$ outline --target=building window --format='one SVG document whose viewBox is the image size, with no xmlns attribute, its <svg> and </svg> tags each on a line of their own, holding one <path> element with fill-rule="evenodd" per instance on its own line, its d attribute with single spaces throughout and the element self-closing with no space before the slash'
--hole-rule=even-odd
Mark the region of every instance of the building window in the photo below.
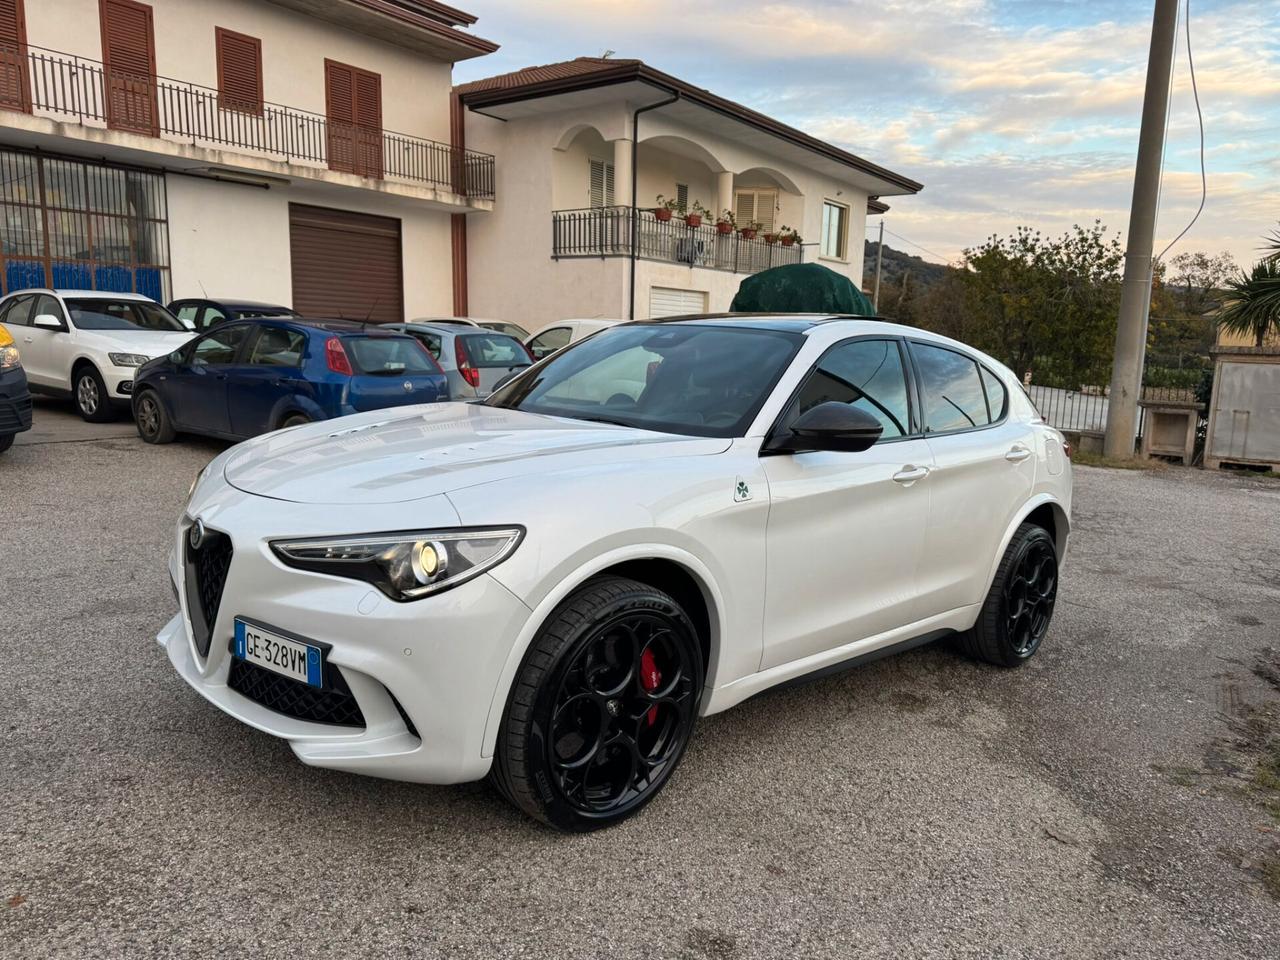
<svg viewBox="0 0 1280 960">
<path fill-rule="evenodd" d="M 0 275 L 5 293 L 27 287 L 51 287 L 140 293 L 164 303 L 170 291 L 166 193 L 163 175 L 147 171 L 11 151 L 0 151 Z"/>
<path fill-rule="evenodd" d="M 677 211 L 682 214 L 689 213 L 689 184 L 677 183 L 676 187 Z"/>
<path fill-rule="evenodd" d="M 842 260 L 847 258 L 848 207 L 831 201 L 824 201 L 823 206 L 821 243 L 820 248 L 821 256 Z"/>
<path fill-rule="evenodd" d="M 589 207 L 593 208 L 610 207 L 615 204 L 614 175 L 614 164 L 605 161 L 596 159 L 590 159 Z"/>
<path fill-rule="evenodd" d="M 735 191 L 735 219 L 740 227 L 753 223 L 759 223 L 761 233 L 768 234 L 774 231 L 777 196 L 776 189 L 741 189 Z"/>
<path fill-rule="evenodd" d="M 0 0 L 0 108 L 30 112 L 31 107 L 29 92 L 25 22 L 23 0 Z"/>
<path fill-rule="evenodd" d="M 215 30 L 219 100 L 219 107 L 260 115 L 263 111 L 263 96 L 261 40 L 216 26 Z"/>
</svg>

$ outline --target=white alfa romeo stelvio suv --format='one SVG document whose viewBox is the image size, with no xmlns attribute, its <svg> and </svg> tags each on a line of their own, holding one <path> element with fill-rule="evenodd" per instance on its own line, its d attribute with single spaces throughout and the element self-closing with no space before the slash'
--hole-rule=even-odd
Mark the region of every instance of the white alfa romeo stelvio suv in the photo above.
<svg viewBox="0 0 1280 960">
<path fill-rule="evenodd" d="M 1036 653 L 1050 626 L 1069 528 L 1072 471 L 1062 435 L 1042 421 L 1011 370 L 965 345 L 912 328 L 851 317 L 730 315 L 616 325 L 548 357 L 479 402 L 396 408 L 278 431 L 230 448 L 199 474 L 177 527 L 169 567 L 181 609 L 157 637 L 179 674 L 208 701 L 251 726 L 286 740 L 305 764 L 408 781 L 452 783 L 488 777 L 526 813 L 563 830 L 588 830 L 618 821 L 646 805 L 674 773 L 699 716 L 720 712 L 776 684 L 951 635 L 971 655 L 1004 667 L 1018 666 Z"/>
</svg>

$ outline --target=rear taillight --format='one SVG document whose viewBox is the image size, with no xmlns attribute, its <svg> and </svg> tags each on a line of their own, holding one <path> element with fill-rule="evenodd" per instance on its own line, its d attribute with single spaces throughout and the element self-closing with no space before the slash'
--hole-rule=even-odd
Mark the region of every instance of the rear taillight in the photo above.
<svg viewBox="0 0 1280 960">
<path fill-rule="evenodd" d="M 353 375 L 353 369 L 339 337 L 329 337 L 325 345 L 325 353 L 328 369 L 333 372 L 349 376 Z"/>
<path fill-rule="evenodd" d="M 1064 439 L 1062 444 L 1064 453 L 1068 460 L 1072 460 L 1072 446 L 1070 441 Z"/>
<path fill-rule="evenodd" d="M 465 382 L 475 389 L 480 387 L 480 371 L 472 366 L 463 338 L 459 337 L 455 339 L 455 357 L 458 370 Z"/>
</svg>

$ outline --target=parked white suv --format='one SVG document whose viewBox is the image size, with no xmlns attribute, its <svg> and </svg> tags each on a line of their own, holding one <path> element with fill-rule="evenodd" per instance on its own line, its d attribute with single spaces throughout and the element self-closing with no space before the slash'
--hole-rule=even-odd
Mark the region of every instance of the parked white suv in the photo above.
<svg viewBox="0 0 1280 960">
<path fill-rule="evenodd" d="M 717 713 L 779 683 L 951 634 L 973 656 L 1015 667 L 1034 655 L 1049 630 L 1069 528 L 1071 473 L 1062 435 L 1043 422 L 1007 367 L 958 343 L 911 328 L 852 318 L 727 316 L 613 326 L 534 365 L 484 401 L 382 410 L 259 437 L 221 453 L 198 477 L 175 531 L 169 567 L 181 609 L 157 637 L 180 676 L 214 705 L 251 726 L 286 739 L 305 764 L 418 782 L 452 783 L 486 776 L 527 813 L 564 830 L 585 830 L 616 822 L 646 804 L 673 773 L 699 716 Z"/>
<path fill-rule="evenodd" d="M 194 336 L 163 305 L 139 294 L 84 290 L 27 289 L 13 292 L 0 300 L 0 320 L 18 344 L 32 392 L 72 397 L 81 416 L 92 423 L 113 420 L 117 408 L 129 405 L 135 369 L 151 359 L 171 353 Z"/>
</svg>

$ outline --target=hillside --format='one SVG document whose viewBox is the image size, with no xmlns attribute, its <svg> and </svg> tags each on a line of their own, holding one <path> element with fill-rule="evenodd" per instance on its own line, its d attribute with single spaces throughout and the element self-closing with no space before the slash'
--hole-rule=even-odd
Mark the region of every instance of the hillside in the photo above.
<svg viewBox="0 0 1280 960">
<path fill-rule="evenodd" d="M 900 287 L 902 275 L 910 271 L 911 283 L 920 290 L 926 289 L 945 276 L 949 268 L 944 264 L 924 260 L 920 257 L 897 250 L 885 243 L 881 279 L 882 287 Z M 863 288 L 869 290 L 874 286 L 877 242 L 867 240 L 864 247 L 864 271 Z"/>
</svg>

